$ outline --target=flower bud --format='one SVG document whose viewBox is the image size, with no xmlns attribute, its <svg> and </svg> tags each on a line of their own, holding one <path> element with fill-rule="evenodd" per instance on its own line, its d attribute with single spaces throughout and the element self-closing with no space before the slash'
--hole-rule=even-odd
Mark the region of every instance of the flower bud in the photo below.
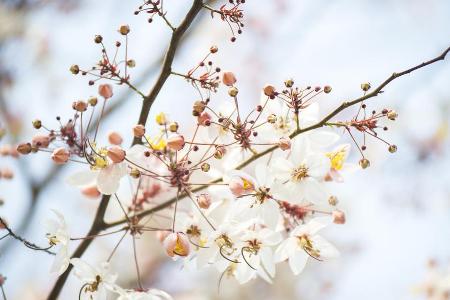
<svg viewBox="0 0 450 300">
<path fill-rule="evenodd" d="M 360 165 L 362 169 L 365 169 L 369 167 L 370 165 L 370 161 L 368 159 L 364 158 L 359 161 L 359 165 Z"/>
<path fill-rule="evenodd" d="M 234 74 L 231 72 L 223 72 L 222 78 L 222 82 L 227 86 L 233 86 L 236 81 L 237 81 Z"/>
<path fill-rule="evenodd" d="M 217 145 L 216 150 L 214 154 L 214 157 L 217 159 L 222 159 L 226 153 L 226 148 L 222 146 L 218 146 Z"/>
<path fill-rule="evenodd" d="M 209 126 L 208 123 L 211 124 L 211 115 L 206 112 L 202 112 L 197 118 L 197 123 L 202 126 Z"/>
<path fill-rule="evenodd" d="M 362 83 L 361 85 L 361 89 L 366 92 L 367 91 L 371 88 L 371 87 L 370 83 Z"/>
<path fill-rule="evenodd" d="M 20 143 L 16 148 L 17 152 L 18 152 L 23 155 L 25 155 L 31 153 L 32 149 L 32 147 L 30 143 Z"/>
<path fill-rule="evenodd" d="M 143 136 L 144 136 L 145 132 L 145 127 L 143 125 L 139 124 L 133 127 L 133 133 L 135 137 L 140 138 Z"/>
<path fill-rule="evenodd" d="M 99 96 L 100 94 L 103 98 L 108 99 L 112 97 L 113 95 L 113 90 L 112 85 L 108 84 L 101 84 L 100 86 L 99 84 L 98 90 Z"/>
<path fill-rule="evenodd" d="M 205 162 L 206 163 L 202 163 L 201 166 L 201 170 L 204 172 L 209 172 L 210 168 L 210 164 Z"/>
<path fill-rule="evenodd" d="M 397 150 L 397 146 L 395 145 L 390 145 L 388 149 L 390 153 L 395 153 Z"/>
<path fill-rule="evenodd" d="M 70 156 L 70 153 L 64 148 L 61 147 L 54 150 L 51 156 L 52 160 L 57 164 L 63 164 L 67 162 Z"/>
<path fill-rule="evenodd" d="M 179 124 L 177 122 L 173 122 L 169 124 L 169 130 L 172 132 L 177 132 L 179 128 Z"/>
<path fill-rule="evenodd" d="M 88 105 L 89 104 L 83 101 L 75 101 L 74 103 L 73 101 L 72 108 L 75 110 L 79 112 L 83 112 L 86 111 Z"/>
<path fill-rule="evenodd" d="M 333 206 L 337 205 L 338 201 L 337 197 L 332 195 L 332 197 L 331 195 L 328 199 L 328 203 Z"/>
<path fill-rule="evenodd" d="M 155 120 L 158 125 L 165 125 L 167 123 L 167 119 L 165 114 L 162 112 L 161 112 L 155 116 Z"/>
<path fill-rule="evenodd" d="M 42 125 L 42 122 L 39 120 L 34 120 L 32 123 L 33 127 L 36 129 L 40 129 Z"/>
<path fill-rule="evenodd" d="M 196 113 L 200 113 L 204 112 L 204 111 L 206 107 L 206 103 L 202 101 L 195 101 L 193 107 L 193 111 L 198 112 Z"/>
<path fill-rule="evenodd" d="M 32 146 L 39 148 L 47 148 L 49 145 L 50 141 L 50 137 L 46 135 L 37 135 L 32 138 Z"/>
<path fill-rule="evenodd" d="M 336 224 L 344 224 L 346 222 L 345 213 L 339 210 L 336 210 L 332 212 L 333 222 Z"/>
<path fill-rule="evenodd" d="M 332 87 L 327 85 L 323 87 L 325 88 L 323 89 L 324 93 L 328 93 L 327 94 L 331 92 L 332 91 Z"/>
<path fill-rule="evenodd" d="M 98 102 L 98 101 L 97 97 L 93 96 L 89 98 L 88 101 L 89 105 L 94 106 L 96 106 Z"/>
<path fill-rule="evenodd" d="M 81 193 L 85 196 L 89 198 L 94 198 L 92 199 L 99 197 L 101 193 L 98 191 L 97 186 L 93 185 L 92 186 L 84 187 L 81 191 Z"/>
<path fill-rule="evenodd" d="M 125 159 L 126 153 L 123 149 L 118 146 L 112 146 L 114 147 L 110 147 L 107 151 L 107 155 L 111 160 L 114 163 L 119 163 L 123 161 Z"/>
<path fill-rule="evenodd" d="M 130 176 L 136 179 L 140 177 L 141 173 L 139 170 L 140 169 L 134 168 L 132 168 L 130 172 Z"/>
<path fill-rule="evenodd" d="M 173 232 L 168 235 L 165 239 L 163 243 L 164 249 L 165 247 L 166 252 L 170 257 L 174 257 L 176 255 L 184 257 L 188 255 L 190 252 L 190 244 L 188 238 L 182 233 L 175 233 Z"/>
<path fill-rule="evenodd" d="M 291 147 L 291 142 L 289 138 L 288 138 L 283 137 L 279 139 L 278 145 L 281 150 L 285 151 L 290 149 Z"/>
<path fill-rule="evenodd" d="M 271 97 L 275 95 L 275 87 L 271 85 L 266 85 L 263 89 L 264 94 L 267 96 Z"/>
<path fill-rule="evenodd" d="M 177 134 L 172 136 L 167 139 L 167 147 L 172 150 L 177 151 L 181 150 L 184 146 L 185 142 L 184 137 L 181 135 L 180 135 Z"/>
<path fill-rule="evenodd" d="M 268 116 L 267 119 L 268 123 L 274 124 L 277 120 L 277 118 L 275 114 L 272 114 Z"/>
<path fill-rule="evenodd" d="M 388 119 L 394 121 L 395 121 L 398 116 L 397 112 L 393 110 L 390 110 L 387 114 Z"/>
<path fill-rule="evenodd" d="M 122 144 L 123 140 L 121 136 L 118 132 L 112 131 L 108 133 L 108 140 L 110 144 L 114 145 L 118 145 Z"/>
<path fill-rule="evenodd" d="M 94 42 L 98 44 L 101 43 L 102 43 L 103 39 L 101 35 L 96 35 L 94 39 Z"/>
<path fill-rule="evenodd" d="M 228 90 L 228 94 L 232 97 L 236 97 L 238 93 L 238 89 L 236 87 L 232 87 Z"/>
<path fill-rule="evenodd" d="M 14 174 L 12 170 L 7 168 L 6 168 L 2 170 L 0 170 L 0 178 L 4 178 L 8 180 L 12 179 L 14 176 Z"/>
<path fill-rule="evenodd" d="M 218 47 L 216 46 L 211 46 L 210 48 L 210 52 L 213 54 L 217 52 L 218 51 Z"/>
<path fill-rule="evenodd" d="M 121 26 L 120 26 L 119 30 L 120 34 L 125 35 L 127 35 L 130 31 L 130 29 L 128 25 L 123 25 Z"/>
<path fill-rule="evenodd" d="M 78 74 L 80 70 L 78 65 L 72 65 L 70 68 L 70 72 L 75 75 L 76 75 Z"/>
<path fill-rule="evenodd" d="M 289 80 L 285 80 L 284 83 L 287 88 L 291 88 L 294 84 L 294 81 L 291 79 L 287 79 Z"/>
<path fill-rule="evenodd" d="M 197 202 L 200 208 L 207 209 L 210 207 L 211 203 L 211 197 L 210 195 L 206 193 L 201 193 L 197 198 Z"/>
<path fill-rule="evenodd" d="M 127 66 L 131 68 L 134 68 L 136 65 L 136 63 L 134 59 L 131 59 L 127 60 Z"/>
</svg>

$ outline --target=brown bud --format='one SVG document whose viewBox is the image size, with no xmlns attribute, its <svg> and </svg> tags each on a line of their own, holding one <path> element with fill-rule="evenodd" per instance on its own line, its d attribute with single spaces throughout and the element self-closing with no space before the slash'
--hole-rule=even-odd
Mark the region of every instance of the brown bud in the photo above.
<svg viewBox="0 0 450 300">
<path fill-rule="evenodd" d="M 76 75 L 78 74 L 80 70 L 78 65 L 72 65 L 70 68 L 70 72 L 75 75 Z"/>
<path fill-rule="evenodd" d="M 361 89 L 366 92 L 367 91 L 371 88 L 371 87 L 370 83 L 362 83 L 361 85 Z"/>
<path fill-rule="evenodd" d="M 36 129 L 40 129 L 42 125 L 42 122 L 41 121 L 37 119 L 38 120 L 34 120 L 32 123 L 33 127 Z"/>
<path fill-rule="evenodd" d="M 64 148 L 61 147 L 54 150 L 51 156 L 52 160 L 57 164 L 63 164 L 67 162 L 70 156 L 70 153 Z"/>
<path fill-rule="evenodd" d="M 395 153 L 397 150 L 397 146 L 392 144 L 393 145 L 390 145 L 388 149 L 390 153 Z"/>
<path fill-rule="evenodd" d="M 279 139 L 278 145 L 281 150 L 285 151 L 290 149 L 291 147 L 291 142 L 289 138 L 285 138 L 283 137 Z"/>
<path fill-rule="evenodd" d="M 122 162 L 125 158 L 126 154 L 124 150 L 118 146 L 111 146 L 107 151 L 107 155 L 111 160 L 114 163 L 118 163 Z"/>
<path fill-rule="evenodd" d="M 333 222 L 336 224 L 344 224 L 346 222 L 345 213 L 339 210 L 336 210 L 332 212 Z"/>
<path fill-rule="evenodd" d="M 208 172 L 210 169 L 210 164 L 208 163 L 203 163 L 201 166 L 201 170 L 204 172 Z"/>
<path fill-rule="evenodd" d="M 103 98 L 107 99 L 111 98 L 113 94 L 113 90 L 112 85 L 108 84 L 101 84 L 100 86 L 99 84 L 98 90 L 99 96 L 100 94 Z"/>
<path fill-rule="evenodd" d="M 395 121 L 398 116 L 397 112 L 393 110 L 390 110 L 387 114 L 388 119 L 394 121 Z"/>
<path fill-rule="evenodd" d="M 294 84 L 294 81 L 291 79 L 287 79 L 289 80 L 285 80 L 284 83 L 287 88 L 291 88 Z"/>
<path fill-rule="evenodd" d="M 193 107 L 193 111 L 198 112 L 196 113 L 201 113 L 205 110 L 206 106 L 205 102 L 201 101 L 195 101 Z"/>
<path fill-rule="evenodd" d="M 89 104 L 83 101 L 75 101 L 74 103 L 73 101 L 72 108 L 75 110 L 79 112 L 83 112 L 86 111 L 88 105 Z"/>
<path fill-rule="evenodd" d="M 275 95 L 275 87 L 271 85 L 266 85 L 263 89 L 264 94 L 267 96 L 271 97 Z"/>
<path fill-rule="evenodd" d="M 123 140 L 121 136 L 118 132 L 112 131 L 108 133 L 108 140 L 110 144 L 114 145 L 118 145 L 122 144 Z"/>
<path fill-rule="evenodd" d="M 17 152 L 24 155 L 31 153 L 32 147 L 30 143 L 20 143 L 16 148 Z"/>
<path fill-rule="evenodd" d="M 370 161 L 368 159 L 364 158 L 359 161 L 359 165 L 360 165 L 362 169 L 365 169 L 369 167 L 370 165 Z"/>
<path fill-rule="evenodd" d="M 169 131 L 173 132 L 177 132 L 179 128 L 179 124 L 177 122 L 173 122 L 169 124 Z"/>
<path fill-rule="evenodd" d="M 222 82 L 227 86 L 233 86 L 236 81 L 237 81 L 234 74 L 231 72 L 223 72 L 222 78 Z"/>
<path fill-rule="evenodd" d="M 134 178 L 139 178 L 141 174 L 142 173 L 138 170 L 140 169 L 134 168 L 132 168 L 130 172 L 130 176 Z"/>
<path fill-rule="evenodd" d="M 232 87 L 228 90 L 228 94 L 232 97 L 236 97 L 238 93 L 238 89 L 236 87 Z"/>
<path fill-rule="evenodd" d="M 133 68 L 137 65 L 136 64 L 135 60 L 131 59 L 130 58 L 127 62 L 127 66 L 131 68 Z"/>
<path fill-rule="evenodd" d="M 145 132 L 145 127 L 143 125 L 139 124 L 133 127 L 133 133 L 135 137 L 139 138 L 143 136 L 144 136 Z"/>
<path fill-rule="evenodd" d="M 337 205 L 338 201 L 337 197 L 335 196 L 330 196 L 328 200 L 328 203 L 333 206 Z"/>
<path fill-rule="evenodd" d="M 49 145 L 50 141 L 50 137 L 47 135 L 37 135 L 32 138 L 32 143 L 31 143 L 33 147 L 42 148 L 47 148 Z"/>
<path fill-rule="evenodd" d="M 332 87 L 327 85 L 325 86 L 324 87 L 324 93 L 328 93 L 327 94 L 331 92 L 332 91 Z"/>
<path fill-rule="evenodd" d="M 130 31 L 130 29 L 128 25 L 123 25 L 121 26 L 120 26 L 119 30 L 120 34 L 125 35 L 127 35 Z"/>
<path fill-rule="evenodd" d="M 214 154 L 214 157 L 217 159 L 222 159 L 226 153 L 226 148 L 222 146 L 218 146 L 217 145 L 216 150 Z"/>
<path fill-rule="evenodd" d="M 177 151 L 181 150 L 184 146 L 185 142 L 184 137 L 181 135 L 180 135 L 177 134 L 172 136 L 167 139 L 167 147 L 172 150 Z"/>
<path fill-rule="evenodd" d="M 94 39 L 94 42 L 98 44 L 101 43 L 102 43 L 103 39 L 104 38 L 100 35 L 96 35 Z"/>
<path fill-rule="evenodd" d="M 89 105 L 94 106 L 96 106 L 98 102 L 98 101 L 97 97 L 93 96 L 89 98 L 88 101 Z"/>
<path fill-rule="evenodd" d="M 9 180 L 13 178 L 14 176 L 14 174 L 12 170 L 7 168 L 3 168 L 5 169 L 0 170 L 0 178 L 3 178 Z"/>
<path fill-rule="evenodd" d="M 216 46 L 211 46 L 210 48 L 210 52 L 214 54 L 215 53 L 218 51 L 218 47 Z"/>
<path fill-rule="evenodd" d="M 277 118 L 275 114 L 272 114 L 267 117 L 267 121 L 272 124 L 274 124 L 277 120 Z"/>
</svg>

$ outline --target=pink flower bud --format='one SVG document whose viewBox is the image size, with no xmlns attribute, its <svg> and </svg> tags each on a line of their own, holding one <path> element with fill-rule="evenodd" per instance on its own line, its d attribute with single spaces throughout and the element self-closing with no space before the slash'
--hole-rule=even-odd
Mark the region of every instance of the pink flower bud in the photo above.
<svg viewBox="0 0 450 300">
<path fill-rule="evenodd" d="M 346 222 L 345 213 L 339 210 L 336 210 L 332 212 L 333 222 L 337 224 L 344 224 Z"/>
<path fill-rule="evenodd" d="M 233 86 L 236 81 L 235 75 L 231 72 L 224 72 L 223 74 L 222 81 L 225 85 L 229 86 Z"/>
<path fill-rule="evenodd" d="M 290 149 L 291 147 L 291 142 L 289 138 L 285 138 L 283 137 L 279 139 L 278 145 L 281 150 L 285 151 Z"/>
<path fill-rule="evenodd" d="M 243 178 L 239 176 L 235 176 L 230 179 L 229 186 L 230 191 L 232 192 L 234 196 L 238 197 L 243 195 L 249 193 L 254 190 L 254 185 L 250 180 Z"/>
<path fill-rule="evenodd" d="M 197 198 L 197 202 L 200 208 L 207 209 L 210 207 L 211 203 L 211 197 L 210 195 L 206 193 L 201 193 Z"/>
<path fill-rule="evenodd" d="M 12 170 L 7 168 L 6 168 L 2 170 L 0 170 L 0 177 L 3 178 L 8 179 L 8 180 L 13 178 L 14 176 L 14 174 Z"/>
<path fill-rule="evenodd" d="M 164 242 L 164 241 L 171 232 L 169 231 L 163 230 L 165 231 L 161 230 L 156 232 L 157 239 L 162 243 Z"/>
<path fill-rule="evenodd" d="M 111 85 L 109 84 L 101 84 L 100 86 L 99 84 L 98 90 L 99 96 L 100 94 L 103 98 L 108 99 L 112 97 L 113 95 L 113 89 Z"/>
<path fill-rule="evenodd" d="M 143 125 L 139 124 L 133 127 L 133 133 L 135 137 L 139 138 L 143 136 L 144 136 L 145 132 L 145 127 Z"/>
<path fill-rule="evenodd" d="M 206 112 L 204 112 L 200 114 L 197 119 L 199 125 L 204 126 L 208 126 L 208 121 L 210 124 L 211 116 Z"/>
<path fill-rule="evenodd" d="M 123 139 L 122 138 L 120 134 L 116 132 L 113 131 L 108 134 L 108 140 L 110 144 L 114 145 L 118 145 L 122 144 Z"/>
<path fill-rule="evenodd" d="M 87 102 L 81 101 L 75 101 L 74 103 L 73 101 L 72 108 L 75 110 L 79 112 L 83 112 L 86 111 L 88 104 Z"/>
<path fill-rule="evenodd" d="M 66 149 L 61 147 L 54 150 L 51 156 L 52 160 L 56 163 L 59 164 L 63 164 L 67 162 L 70 156 L 70 154 Z"/>
<path fill-rule="evenodd" d="M 49 136 L 45 135 L 37 135 L 32 138 L 32 145 L 35 147 L 42 148 L 46 148 L 49 146 L 50 140 Z"/>
<path fill-rule="evenodd" d="M 121 147 L 117 146 L 111 146 L 107 151 L 107 155 L 111 160 L 114 163 L 119 163 L 123 161 L 125 159 L 126 153 Z"/>
<path fill-rule="evenodd" d="M 99 197 L 100 196 L 100 192 L 98 191 L 97 186 L 93 185 L 94 186 L 89 186 L 82 189 L 81 191 L 83 195 L 89 198 L 93 198 L 94 199 Z"/>
<path fill-rule="evenodd" d="M 16 149 L 18 153 L 25 155 L 30 153 L 32 151 L 32 147 L 30 143 L 22 143 L 18 145 Z"/>
<path fill-rule="evenodd" d="M 181 150 L 184 146 L 185 142 L 184 137 L 181 135 L 173 135 L 167 139 L 167 147 L 172 150 L 177 151 Z"/>
<path fill-rule="evenodd" d="M 182 256 L 184 256 L 183 257 L 188 255 L 190 251 L 190 244 L 188 238 L 182 233 L 170 233 L 165 239 L 163 243 L 164 248 L 165 248 L 167 254 L 171 257 L 176 256 L 174 255 Z"/>
</svg>

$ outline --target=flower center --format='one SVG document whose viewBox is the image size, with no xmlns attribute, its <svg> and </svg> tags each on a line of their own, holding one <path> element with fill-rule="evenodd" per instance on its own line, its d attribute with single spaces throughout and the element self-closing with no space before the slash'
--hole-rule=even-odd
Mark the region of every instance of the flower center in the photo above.
<svg viewBox="0 0 450 300">
<path fill-rule="evenodd" d="M 53 246 L 57 245 L 60 241 L 55 235 L 47 234 L 46 236 L 49 241 L 49 243 L 52 247 Z"/>
<path fill-rule="evenodd" d="M 260 187 L 262 188 L 259 188 L 255 195 L 256 198 L 259 203 L 260 204 L 264 203 L 266 200 L 270 198 L 269 191 L 269 189 L 265 187 Z"/>
<path fill-rule="evenodd" d="M 340 151 L 332 152 L 327 153 L 326 155 L 330 160 L 331 164 L 331 168 L 338 171 L 342 169 L 345 161 L 345 151 L 341 150 Z"/>
<path fill-rule="evenodd" d="M 309 176 L 308 173 L 308 168 L 304 165 L 302 165 L 297 168 L 294 169 L 291 175 L 292 180 L 295 181 L 300 181 Z"/>
<path fill-rule="evenodd" d="M 303 235 L 298 237 L 298 242 L 300 247 L 311 256 L 316 259 L 320 258 L 320 251 L 317 249 L 315 249 L 311 240 L 307 235 Z"/>
<path fill-rule="evenodd" d="M 102 281 L 100 275 L 96 275 L 96 277 L 95 281 L 89 284 L 88 283 L 85 289 L 85 293 L 90 292 L 92 293 L 97 291 L 99 286 Z"/>
</svg>

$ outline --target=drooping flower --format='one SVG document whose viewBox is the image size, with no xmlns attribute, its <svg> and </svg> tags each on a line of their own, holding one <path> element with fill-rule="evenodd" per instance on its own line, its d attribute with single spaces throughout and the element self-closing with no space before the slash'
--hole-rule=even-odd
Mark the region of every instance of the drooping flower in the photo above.
<svg viewBox="0 0 450 300">
<path fill-rule="evenodd" d="M 63 215 L 59 212 L 55 210 L 52 210 L 56 216 L 56 220 L 55 218 L 45 220 L 44 224 L 46 231 L 46 235 L 50 245 L 58 248 L 58 250 L 51 268 L 51 272 L 55 273 L 59 276 L 66 270 L 69 265 L 70 258 L 69 249 L 68 249 L 70 238 L 65 220 Z"/>
</svg>

